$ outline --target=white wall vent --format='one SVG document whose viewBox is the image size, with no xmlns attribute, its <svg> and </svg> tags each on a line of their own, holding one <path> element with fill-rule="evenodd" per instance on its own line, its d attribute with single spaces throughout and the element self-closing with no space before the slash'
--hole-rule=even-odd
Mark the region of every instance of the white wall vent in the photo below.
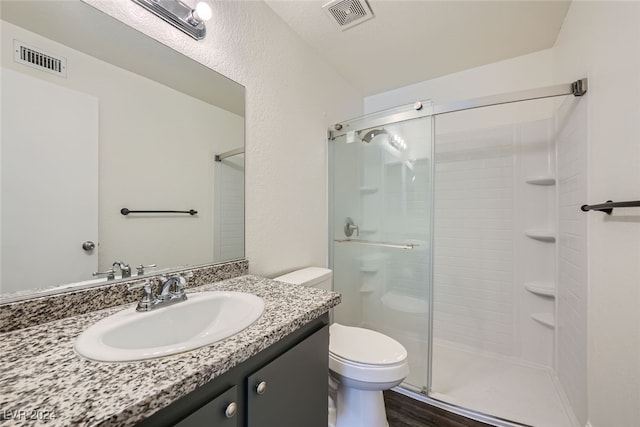
<svg viewBox="0 0 640 427">
<path fill-rule="evenodd" d="M 370 19 L 374 17 L 374 14 L 365 0 L 333 0 L 323 6 L 323 8 L 330 17 L 332 21 L 338 25 L 343 31 Z"/>
<path fill-rule="evenodd" d="M 42 50 L 27 45 L 19 41 L 14 39 L 14 61 L 44 71 L 66 78 L 66 58 L 43 52 Z"/>
</svg>

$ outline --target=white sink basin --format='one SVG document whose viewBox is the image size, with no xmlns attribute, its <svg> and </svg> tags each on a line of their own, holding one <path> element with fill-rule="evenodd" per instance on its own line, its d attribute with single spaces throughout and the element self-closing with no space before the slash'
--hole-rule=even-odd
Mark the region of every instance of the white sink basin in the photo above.
<svg viewBox="0 0 640 427">
<path fill-rule="evenodd" d="M 241 331 L 260 317 L 264 309 L 264 301 L 251 293 L 213 291 L 187 294 L 188 300 L 170 306 L 158 308 L 148 312 L 136 312 L 134 307 L 119 312 L 99 321 L 90 327 L 78 337 L 75 347 L 77 352 L 84 357 L 98 361 L 115 362 L 130 361 L 162 357 L 198 348 L 226 338 Z"/>
</svg>

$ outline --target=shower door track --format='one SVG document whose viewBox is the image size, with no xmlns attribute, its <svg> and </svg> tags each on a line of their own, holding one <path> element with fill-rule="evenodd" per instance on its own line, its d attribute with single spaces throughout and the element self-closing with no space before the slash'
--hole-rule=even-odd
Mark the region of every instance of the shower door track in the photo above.
<svg viewBox="0 0 640 427">
<path fill-rule="evenodd" d="M 413 109 L 384 116 L 371 117 L 358 122 L 359 129 L 351 129 L 352 125 L 348 123 L 338 123 L 329 130 L 329 139 L 331 140 L 351 132 L 383 125 L 417 118 L 441 115 L 466 110 L 511 103 L 569 95 L 582 96 L 587 92 L 588 84 L 588 79 L 584 78 L 571 83 L 556 85 L 533 89 L 470 99 L 432 106 L 425 106 L 420 101 L 414 104 Z"/>
</svg>

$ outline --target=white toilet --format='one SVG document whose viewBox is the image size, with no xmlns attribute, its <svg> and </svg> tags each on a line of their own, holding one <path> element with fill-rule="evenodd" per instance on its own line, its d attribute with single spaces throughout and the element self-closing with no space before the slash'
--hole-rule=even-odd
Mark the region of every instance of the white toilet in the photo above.
<svg viewBox="0 0 640 427">
<path fill-rule="evenodd" d="M 330 375 L 338 382 L 336 408 L 336 427 L 388 427 L 382 391 L 399 385 L 408 374 L 407 352 L 403 346 L 392 338 L 378 332 L 362 328 L 346 326 L 334 323 L 330 328 L 329 365 Z M 331 290 L 332 271 L 326 268 L 308 267 L 273 279 L 282 282 Z"/>
</svg>

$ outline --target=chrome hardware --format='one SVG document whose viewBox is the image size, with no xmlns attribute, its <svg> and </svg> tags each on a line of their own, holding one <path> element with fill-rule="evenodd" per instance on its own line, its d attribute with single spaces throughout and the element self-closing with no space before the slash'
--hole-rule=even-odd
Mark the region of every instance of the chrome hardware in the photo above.
<svg viewBox="0 0 640 427">
<path fill-rule="evenodd" d="M 423 104 L 422 103 L 418 101 L 419 102 L 415 102 L 413 106 L 414 110 L 419 111 L 423 108 Z"/>
<path fill-rule="evenodd" d="M 262 395 L 266 392 L 267 384 L 265 381 L 261 381 L 256 387 L 256 391 L 258 395 Z"/>
<path fill-rule="evenodd" d="M 114 271 L 116 267 L 120 269 L 122 278 L 126 278 L 131 277 L 131 269 L 129 265 L 121 261 L 116 261 L 112 264 L 112 268 Z"/>
<path fill-rule="evenodd" d="M 145 281 L 145 282 L 128 286 L 128 291 L 134 290 L 139 288 L 143 288 L 143 294 L 142 298 L 138 303 L 136 310 L 141 312 L 146 311 L 153 309 L 153 305 L 155 301 L 152 289 L 152 285 L 149 281 Z"/>
<path fill-rule="evenodd" d="M 144 275 L 145 271 L 144 270 L 149 268 L 153 268 L 157 267 L 157 264 L 143 265 L 141 264 L 136 267 L 137 269 L 137 275 L 139 276 Z"/>
<path fill-rule="evenodd" d="M 95 248 L 95 243 L 91 241 L 84 241 L 82 245 L 82 249 L 88 252 L 93 251 Z"/>
<path fill-rule="evenodd" d="M 201 5 L 197 5 L 195 10 L 178 0 L 132 0 L 136 3 L 163 20 L 197 40 L 203 39 L 206 34 L 206 28 L 203 21 L 209 19 L 206 13 L 202 9 L 198 9 Z M 209 14 L 211 13 L 209 8 Z"/>
<path fill-rule="evenodd" d="M 338 131 L 341 130 L 342 130 L 343 126 L 342 124 L 335 124 L 334 127 L 334 129 Z"/>
<path fill-rule="evenodd" d="M 225 413 L 226 418 L 233 418 L 237 411 L 237 405 L 235 402 L 231 402 L 226 408 Z"/>
<path fill-rule="evenodd" d="M 91 274 L 95 277 L 98 276 L 107 275 L 107 280 L 114 280 L 115 278 L 115 271 L 113 268 L 103 272 L 95 272 Z"/>
<path fill-rule="evenodd" d="M 142 284 L 134 285 L 128 288 L 131 290 L 138 288 L 144 288 L 143 298 L 139 301 L 136 311 L 145 312 L 161 307 L 170 305 L 187 300 L 187 296 L 184 290 L 188 281 L 185 279 L 194 275 L 190 272 L 183 274 L 177 273 L 169 277 L 162 275 L 157 278 L 160 286 L 160 293 L 157 295 L 153 295 L 152 286 L 150 282 L 146 281 Z M 173 286 L 176 291 L 170 291 Z"/>
<path fill-rule="evenodd" d="M 344 229 L 344 233 L 347 237 L 351 237 L 352 236 L 354 231 L 356 231 L 356 236 L 359 236 L 359 228 L 355 223 L 352 218 L 348 217 L 347 217 L 345 221 Z"/>
<path fill-rule="evenodd" d="M 339 243 L 352 243 L 372 246 L 402 249 L 413 249 L 420 245 L 411 243 L 406 244 L 398 243 L 386 242 L 374 241 L 370 241 L 355 239 L 335 239 L 334 242 Z"/>
<path fill-rule="evenodd" d="M 160 284 L 160 294 L 156 297 L 161 301 L 169 300 L 173 298 L 185 296 L 184 288 L 185 288 L 187 283 L 185 278 L 181 274 L 176 274 L 169 277 L 162 275 L 158 277 Z M 171 287 L 175 285 L 175 291 L 171 293 Z"/>
</svg>

